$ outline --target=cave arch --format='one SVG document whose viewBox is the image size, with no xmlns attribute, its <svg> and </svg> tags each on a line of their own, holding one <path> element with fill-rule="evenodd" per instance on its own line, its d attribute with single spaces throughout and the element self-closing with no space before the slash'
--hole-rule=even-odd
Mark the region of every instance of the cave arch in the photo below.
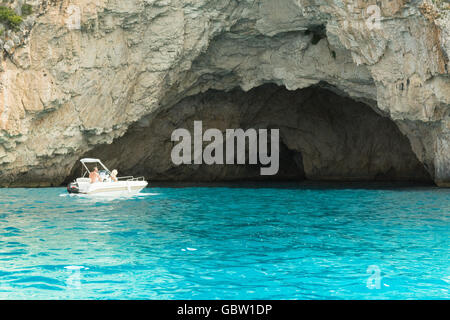
<svg viewBox="0 0 450 320">
<path fill-rule="evenodd" d="M 266 84 L 246 92 L 238 88 L 227 92 L 212 90 L 185 98 L 171 107 L 163 108 L 132 126 L 124 136 L 115 140 L 112 144 L 98 146 L 82 157 L 99 157 L 111 168 L 117 168 L 125 175 L 143 175 L 152 181 L 194 181 L 269 180 L 370 181 L 401 181 L 432 182 L 431 178 L 412 150 L 409 141 L 400 131 L 393 121 L 377 113 L 368 105 L 340 94 L 332 88 L 318 85 L 303 89 L 289 91 L 284 87 L 271 84 Z M 172 131 L 178 128 L 192 129 L 194 120 L 202 120 L 204 128 L 217 128 L 223 131 L 228 128 L 280 128 L 280 171 L 275 177 L 259 176 L 259 165 L 186 165 L 176 166 L 171 163 L 170 153 L 174 143 L 170 139 Z M 75 167 L 69 179 L 75 175 Z"/>
</svg>

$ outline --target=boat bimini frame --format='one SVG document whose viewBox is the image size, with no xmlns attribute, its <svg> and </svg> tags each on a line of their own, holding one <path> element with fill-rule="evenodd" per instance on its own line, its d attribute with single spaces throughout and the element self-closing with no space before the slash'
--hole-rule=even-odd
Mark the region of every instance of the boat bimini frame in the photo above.
<svg viewBox="0 0 450 320">
<path fill-rule="evenodd" d="M 82 172 L 82 177 L 86 177 L 86 173 L 88 177 L 91 172 L 86 164 L 87 163 L 97 163 L 104 169 L 107 174 L 109 174 L 111 173 L 108 169 L 99 159 L 89 158 L 83 158 L 85 159 L 81 159 L 80 161 L 85 170 L 86 171 Z"/>
<path fill-rule="evenodd" d="M 106 175 L 110 175 L 111 171 L 100 161 L 102 160 L 91 158 L 85 158 L 80 160 L 84 169 L 84 172 L 82 172 L 82 178 L 88 177 L 91 172 L 86 164 L 93 163 L 98 163 L 103 169 Z M 122 177 L 117 177 L 118 180 L 127 181 L 145 181 L 145 177 L 136 177 L 136 178 L 132 176 L 124 176 Z"/>
</svg>

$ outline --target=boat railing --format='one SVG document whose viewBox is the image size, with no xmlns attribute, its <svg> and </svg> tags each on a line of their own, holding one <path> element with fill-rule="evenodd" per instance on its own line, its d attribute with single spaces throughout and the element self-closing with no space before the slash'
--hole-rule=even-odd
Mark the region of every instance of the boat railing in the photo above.
<svg viewBox="0 0 450 320">
<path fill-rule="evenodd" d="M 143 177 L 141 177 L 125 176 L 123 177 L 118 177 L 117 179 L 120 181 L 145 181 L 145 177 L 141 176 Z"/>
</svg>

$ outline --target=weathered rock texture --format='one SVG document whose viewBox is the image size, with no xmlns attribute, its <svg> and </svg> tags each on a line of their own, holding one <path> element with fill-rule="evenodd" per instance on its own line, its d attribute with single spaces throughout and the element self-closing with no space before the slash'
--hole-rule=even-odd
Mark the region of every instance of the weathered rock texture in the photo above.
<svg viewBox="0 0 450 320">
<path fill-rule="evenodd" d="M 399 179 L 424 180 L 428 175 L 439 185 L 450 185 L 450 80 L 448 70 L 450 51 L 450 23 L 448 6 L 438 1 L 252 0 L 129 0 L 75 0 L 71 1 L 37 1 L 34 16 L 30 18 L 31 32 L 16 46 L 3 53 L 0 75 L 0 184 L 5 185 L 58 185 L 64 181 L 81 155 L 97 153 L 113 166 L 123 166 L 124 170 L 146 174 L 156 179 L 212 180 L 253 177 L 255 168 L 206 168 L 174 167 L 166 162 L 171 130 L 179 125 L 192 125 L 192 120 L 206 119 L 219 128 L 239 124 L 243 126 L 279 126 L 282 131 L 284 168 L 281 177 L 320 179 Z M 123 150 L 137 156 L 134 169 L 125 165 L 126 155 L 116 151 Z M 324 84 L 342 99 L 316 88 L 294 91 Z M 79 29 L 73 24 L 79 11 L 81 20 Z M 274 100 L 263 93 L 271 90 L 276 92 Z M 232 89 L 239 87 L 245 91 L 257 89 L 246 94 Z M 273 86 L 262 86 L 270 82 L 293 92 Z M 247 101 L 248 105 L 239 107 L 240 101 Z M 320 97 L 304 102 L 311 95 Z M 379 7 L 380 20 L 375 19 Z"/>
</svg>

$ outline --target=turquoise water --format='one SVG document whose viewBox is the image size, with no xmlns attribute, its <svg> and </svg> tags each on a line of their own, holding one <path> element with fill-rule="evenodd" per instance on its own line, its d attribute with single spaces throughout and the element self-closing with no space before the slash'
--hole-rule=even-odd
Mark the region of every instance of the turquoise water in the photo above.
<svg viewBox="0 0 450 320">
<path fill-rule="evenodd" d="M 67 195 L 64 188 L 44 189 L 0 189 L 0 299 L 401 299 L 450 298 L 450 200 L 450 190 L 424 187 L 400 188 L 297 187 L 292 184 L 266 188 L 238 187 L 220 187 L 148 188 L 140 195 L 127 199 L 95 199 Z"/>
</svg>

